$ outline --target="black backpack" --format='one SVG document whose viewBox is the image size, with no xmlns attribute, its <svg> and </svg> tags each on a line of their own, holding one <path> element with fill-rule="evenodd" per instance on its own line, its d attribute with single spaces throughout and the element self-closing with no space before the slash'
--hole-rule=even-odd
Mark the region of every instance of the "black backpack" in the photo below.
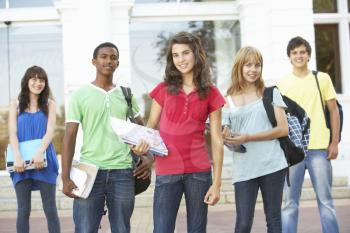
<svg viewBox="0 0 350 233">
<path fill-rule="evenodd" d="M 283 100 L 287 107 L 285 111 L 287 116 L 289 131 L 289 135 L 284 137 L 278 138 L 282 149 L 283 150 L 289 167 L 294 165 L 304 160 L 307 151 L 307 147 L 309 142 L 310 126 L 310 120 L 307 115 L 303 108 L 301 107 L 295 102 L 286 96 L 282 95 Z M 274 86 L 265 88 L 263 95 L 263 104 L 266 111 L 268 117 L 273 127 L 277 127 L 277 124 L 272 103 L 273 101 L 273 91 L 276 86 Z M 289 186 L 289 178 L 287 181 Z"/>
<path fill-rule="evenodd" d="M 330 121 L 330 113 L 327 107 L 328 106 L 324 106 L 323 100 L 319 84 L 317 75 L 318 71 L 312 71 L 312 72 L 315 77 L 316 82 L 318 90 L 320 96 L 320 100 L 322 105 L 324 115 L 326 123 L 326 127 L 330 130 L 330 138 L 329 142 L 333 141 L 332 140 L 332 133 Z M 340 122 L 339 135 L 339 142 L 341 141 L 341 137 L 343 122 L 343 114 L 342 105 L 336 99 L 336 103 L 339 111 Z"/>
<path fill-rule="evenodd" d="M 121 88 L 128 106 L 127 115 L 126 117 L 132 122 L 137 124 L 141 124 L 138 122 L 136 122 L 132 108 L 132 95 L 131 90 L 129 87 L 125 87 L 121 86 Z M 146 179 L 140 179 L 136 177 L 135 178 L 135 195 L 137 195 L 147 190 L 151 183 L 151 177 L 149 177 Z M 132 151 L 131 152 L 133 159 L 134 166 L 138 166 L 141 165 L 142 160 L 139 157 L 139 156 L 133 154 Z"/>
</svg>

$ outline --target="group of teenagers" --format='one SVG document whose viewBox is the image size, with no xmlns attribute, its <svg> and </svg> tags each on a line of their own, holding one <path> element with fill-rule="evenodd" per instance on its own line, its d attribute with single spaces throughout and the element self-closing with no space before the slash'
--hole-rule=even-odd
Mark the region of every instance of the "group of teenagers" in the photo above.
<svg viewBox="0 0 350 233">
<path fill-rule="evenodd" d="M 287 54 L 293 67 L 292 73 L 280 80 L 274 90 L 272 103 L 277 123 L 276 127 L 272 126 L 267 116 L 262 99 L 265 86 L 262 76 L 263 58 L 258 49 L 250 46 L 242 47 L 234 57 L 230 84 L 224 97 L 211 81 L 211 73 L 206 54 L 198 37 L 188 32 L 179 32 L 170 39 L 166 57 L 165 79 L 149 93 L 152 103 L 149 118 L 145 126 L 159 130 L 169 155 L 162 157 L 148 153 L 150 146 L 145 139 L 135 146 L 124 144 L 113 131 L 110 124 L 110 117 L 127 119 L 128 106 L 120 86 L 113 82 L 113 75 L 119 64 L 119 50 L 113 43 L 107 42 L 98 45 L 93 52 L 92 64 L 97 68 L 95 80 L 72 93 L 66 111 L 66 122 L 62 153 L 62 170 L 63 194 L 73 198 L 73 216 L 76 233 L 97 233 L 106 204 L 112 233 L 128 233 L 135 202 L 135 177 L 142 179 L 149 177 L 154 163 L 156 176 L 153 205 L 154 233 L 173 233 L 182 196 L 186 197 L 187 233 L 206 233 L 208 206 L 216 204 L 220 198 L 221 177 L 224 145 L 244 145 L 246 151 L 232 152 L 232 169 L 236 212 L 235 233 L 249 233 L 252 227 L 257 196 L 260 188 L 262 196 L 267 225 L 267 233 L 296 233 L 298 224 L 298 210 L 305 170 L 308 169 L 317 198 L 323 233 L 340 233 L 332 198 L 332 171 L 331 160 L 337 158 L 339 138 L 339 114 L 336 102 L 336 93 L 328 74 L 319 71 L 317 77 L 325 106 L 329 109 L 332 128 L 331 132 L 326 126 L 321 102 L 314 76 L 308 67 L 311 51 L 310 43 L 300 37 L 291 38 L 287 47 Z M 60 232 L 60 225 L 55 200 L 56 179 L 58 174 L 58 163 L 52 143 L 56 120 L 55 103 L 51 97 L 47 74 L 41 67 L 34 66 L 27 69 L 21 83 L 21 90 L 17 100 L 11 101 L 9 117 L 9 129 L 10 143 L 15 154 L 14 170 L 11 174 L 18 202 L 17 233 L 29 233 L 29 220 L 31 205 L 31 190 L 40 190 L 44 210 L 50 233 Z M 310 137 L 307 154 L 303 161 L 289 168 L 278 139 L 288 135 L 288 122 L 281 93 L 295 101 L 304 109 L 311 120 Z M 84 133 L 80 161 L 95 164 L 99 169 L 91 192 L 86 199 L 76 197 L 72 192 L 76 187 L 70 177 L 70 173 L 79 125 Z M 18 146 L 20 142 L 33 139 L 42 139 L 42 143 L 33 159 L 36 169 L 26 170 Z M 210 160 L 204 133 L 208 117 L 210 122 L 211 152 L 212 160 Z M 132 109 L 138 122 L 143 124 L 139 106 L 133 96 Z M 130 151 L 140 157 L 142 164 L 135 168 Z M 46 150 L 48 167 L 43 166 L 43 154 Z M 286 174 L 289 169 L 290 186 L 285 185 Z M 283 192 L 285 201 L 282 208 Z"/>
</svg>

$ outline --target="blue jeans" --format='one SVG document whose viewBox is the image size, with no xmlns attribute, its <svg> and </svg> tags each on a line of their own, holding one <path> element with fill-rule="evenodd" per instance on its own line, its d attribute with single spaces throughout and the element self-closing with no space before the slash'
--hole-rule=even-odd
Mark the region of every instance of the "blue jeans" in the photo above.
<svg viewBox="0 0 350 233">
<path fill-rule="evenodd" d="M 109 212 L 108 216 L 112 233 L 130 233 L 130 220 L 134 207 L 134 178 L 132 169 L 122 169 L 118 170 L 114 169 L 115 170 L 99 170 L 91 192 L 87 199 L 77 198 L 74 199 L 73 210 L 73 217 L 75 225 L 75 233 L 97 233 L 102 216 L 104 212 L 105 201 Z"/>
<path fill-rule="evenodd" d="M 290 188 L 285 184 L 285 201 L 282 213 L 283 233 L 297 233 L 298 217 L 298 210 L 300 197 L 304 178 L 305 170 L 308 169 L 313 187 L 316 194 L 319 212 L 320 215 L 323 233 L 339 233 L 339 229 L 337 221 L 336 214 L 333 204 L 333 200 L 331 192 L 332 188 L 332 169 L 331 162 L 325 158 L 327 158 L 327 150 L 309 150 L 305 160 L 291 167 L 290 168 Z"/>
<path fill-rule="evenodd" d="M 263 200 L 264 210 L 267 223 L 267 233 L 282 233 L 281 210 L 283 191 L 283 187 L 286 169 L 283 169 L 276 172 L 259 177 L 250 180 L 238 182 L 234 184 L 235 192 L 236 211 L 237 215 L 236 218 L 235 233 L 249 233 L 252 227 L 258 190 L 260 188 Z"/>
<path fill-rule="evenodd" d="M 36 180 L 27 179 L 22 181 L 21 181 L 15 185 L 15 189 L 17 200 L 17 206 L 18 204 L 16 227 L 18 233 L 29 233 L 29 220 L 31 209 L 31 188 L 34 181 L 35 185 L 39 187 L 40 192 L 44 211 L 47 221 L 48 229 L 49 233 L 60 233 L 60 225 L 56 205 L 56 185 Z"/>
<path fill-rule="evenodd" d="M 156 177 L 153 211 L 154 229 L 153 233 L 174 233 L 176 218 L 183 193 L 185 194 L 187 217 L 187 233 L 205 233 L 206 231 L 208 206 L 204 202 L 204 198 L 212 182 L 211 177 L 211 172 L 199 172 L 197 173 L 166 175 L 160 175 Z"/>
</svg>

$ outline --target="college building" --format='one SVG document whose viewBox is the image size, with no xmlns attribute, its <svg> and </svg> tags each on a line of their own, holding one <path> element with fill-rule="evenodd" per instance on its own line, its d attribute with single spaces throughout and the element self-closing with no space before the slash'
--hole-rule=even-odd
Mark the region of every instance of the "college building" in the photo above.
<svg viewBox="0 0 350 233">
<path fill-rule="evenodd" d="M 343 106 L 345 118 L 349 119 L 350 105 L 350 0 L 220 0 L 65 0 L 0 0 L 0 125 L 0 149 L 2 154 L 7 141 L 7 107 L 10 100 L 18 95 L 21 79 L 29 66 L 36 65 L 42 66 L 47 72 L 54 97 L 60 109 L 57 114 L 64 114 L 64 107 L 72 91 L 95 79 L 95 68 L 91 63 L 93 50 L 99 44 L 106 41 L 114 42 L 120 50 L 120 65 L 115 74 L 115 82 L 119 85 L 130 85 L 145 115 L 149 109 L 149 100 L 147 93 L 163 79 L 165 64 L 165 55 L 169 37 L 180 31 L 190 31 L 200 36 L 209 58 L 215 84 L 224 95 L 228 87 L 233 60 L 238 49 L 243 46 L 250 45 L 256 47 L 262 52 L 264 59 L 263 76 L 269 86 L 290 72 L 292 68 L 286 52 L 286 47 L 289 39 L 295 36 L 302 36 L 311 43 L 312 49 L 310 68 L 329 73 L 338 94 L 338 100 Z M 350 175 L 350 171 L 346 166 L 350 166 L 350 128 L 349 121 L 345 120 L 339 156 L 335 163 L 334 175 Z M 229 165 L 230 157 L 225 155 L 225 164 Z"/>
</svg>

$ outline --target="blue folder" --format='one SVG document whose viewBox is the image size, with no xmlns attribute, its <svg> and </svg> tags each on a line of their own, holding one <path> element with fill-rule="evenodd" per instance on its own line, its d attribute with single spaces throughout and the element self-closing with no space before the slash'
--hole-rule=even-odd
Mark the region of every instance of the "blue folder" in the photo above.
<svg viewBox="0 0 350 233">
<path fill-rule="evenodd" d="M 40 146 L 42 142 L 42 139 L 34 139 L 36 140 L 32 140 L 24 141 L 19 143 L 19 149 L 22 157 L 25 162 L 25 170 L 31 169 L 35 169 L 35 165 L 31 163 L 32 158 L 36 155 L 37 151 Z M 11 145 L 9 144 L 6 151 L 6 167 L 9 172 L 13 172 L 14 158 L 14 156 Z M 44 155 L 44 167 L 47 167 L 47 163 L 46 150 L 43 155 Z"/>
</svg>

